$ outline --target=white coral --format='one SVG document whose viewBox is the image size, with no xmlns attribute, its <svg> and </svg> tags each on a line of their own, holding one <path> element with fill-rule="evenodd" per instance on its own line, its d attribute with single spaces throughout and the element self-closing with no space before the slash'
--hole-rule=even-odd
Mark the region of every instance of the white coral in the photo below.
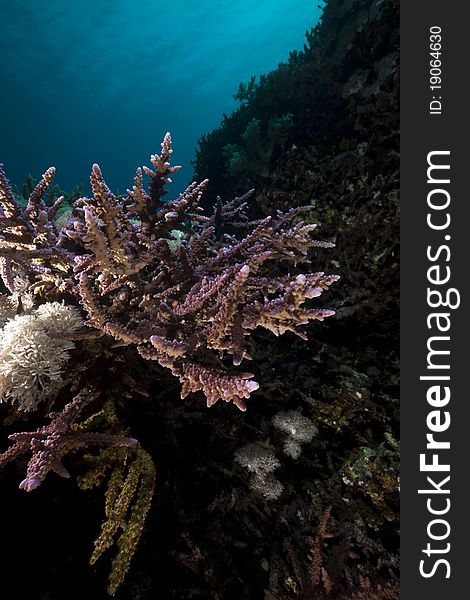
<svg viewBox="0 0 470 600">
<path fill-rule="evenodd" d="M 66 333 L 74 331 L 83 325 L 83 320 L 79 312 L 75 307 L 55 302 L 49 302 L 39 306 L 34 313 L 44 324 L 44 328 L 52 332 L 62 333 Z"/>
<path fill-rule="evenodd" d="M 284 453 L 296 460 L 301 454 L 301 444 L 311 441 L 318 432 L 318 430 L 314 423 L 307 417 L 302 414 L 299 409 L 277 413 L 272 419 L 273 426 L 288 435 L 284 443 Z"/>
<path fill-rule="evenodd" d="M 270 450 L 260 444 L 255 443 L 251 443 L 237 450 L 235 454 L 235 460 L 252 474 L 250 481 L 250 486 L 252 490 L 260 493 L 268 500 L 272 500 L 278 498 L 281 494 L 283 490 L 283 485 L 271 473 L 279 467 L 281 463 Z"/>
<path fill-rule="evenodd" d="M 238 463 L 249 471 L 257 475 L 262 476 L 272 472 L 280 466 L 280 462 L 270 450 L 258 443 L 252 443 L 246 445 L 235 452 L 235 458 Z"/>
<path fill-rule="evenodd" d="M 60 389 L 62 378 L 62 369 L 70 357 L 69 352 L 75 345 L 69 340 L 49 337 L 48 332 L 66 334 L 75 330 L 84 323 L 76 308 L 54 302 L 44 304 L 29 314 L 17 315 L 8 319 L 0 334 L 0 401 L 15 403 L 20 411 L 33 411 L 39 402 L 55 394 Z"/>
<path fill-rule="evenodd" d="M 271 475 L 270 476 L 262 477 L 255 476 L 251 478 L 250 482 L 250 486 L 253 491 L 257 492 L 262 494 L 266 500 L 274 500 L 280 497 L 284 489 L 284 485 L 277 479 Z"/>
</svg>

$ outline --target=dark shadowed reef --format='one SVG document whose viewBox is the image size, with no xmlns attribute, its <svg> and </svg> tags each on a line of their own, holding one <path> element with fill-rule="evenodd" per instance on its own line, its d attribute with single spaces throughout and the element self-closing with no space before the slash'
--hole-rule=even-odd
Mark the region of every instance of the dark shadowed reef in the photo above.
<svg viewBox="0 0 470 600">
<path fill-rule="evenodd" d="M 254 187 L 248 210 L 254 220 L 314 202 L 303 222 L 319 224 L 318 239 L 334 241 L 337 246 L 314 251 L 314 269 L 342 276 L 325 296 L 325 307 L 336 309 L 336 316 L 309 325 L 307 342 L 289 332 L 279 337 L 256 331 L 249 340 L 250 367 L 261 385 L 248 401 L 246 413 L 222 401 L 208 409 L 197 395 L 180 400 L 178 381 L 156 363 L 147 363 L 129 346 L 120 351 L 119 365 L 106 360 L 90 375 L 111 391 L 126 371 L 146 390 L 113 398 L 119 418 L 153 458 L 156 468 L 155 494 L 139 546 L 126 580 L 115 597 L 132 600 L 162 599 L 265 600 L 343 598 L 365 600 L 398 598 L 399 555 L 398 334 L 399 53 L 399 9 L 396 0 L 332 0 L 326 4 L 321 23 L 307 37 L 306 48 L 260 80 L 241 84 L 237 94 L 240 105 L 216 130 L 202 137 L 196 152 L 195 181 L 210 179 L 204 197 L 209 209 L 219 194 L 225 201 Z M 6 469 L 2 478 L 2 584 L 19 599 L 44 600 L 105 598 L 109 565 L 104 558 L 91 568 L 87 564 L 103 518 L 103 490 L 80 491 L 73 477 L 86 472 L 87 463 L 79 454 L 65 461 L 73 476 L 67 481 L 52 475 L 30 495 L 16 488 L 25 464 Z M 248 446 L 275 464 L 275 477 L 255 468 L 241 451 Z M 31 418 L 19 431 L 44 424 Z"/>
<path fill-rule="evenodd" d="M 266 559 L 267 598 L 321 597 L 331 592 L 328 577 L 332 580 L 332 596 L 357 577 L 393 581 L 398 571 L 398 455 L 399 183 L 399 5 L 395 2 L 348 1 L 328 2 L 322 21 L 312 33 L 303 52 L 290 54 L 289 61 L 258 81 L 241 84 L 237 95 L 241 107 L 225 119 L 219 128 L 200 139 L 195 162 L 196 177 L 209 177 L 212 191 L 224 195 L 255 186 L 257 203 L 253 210 L 263 214 L 313 201 L 313 218 L 323 236 L 336 242 L 336 248 L 320 255 L 322 270 L 338 272 L 342 279 L 328 294 L 338 314 L 322 328 L 311 327 L 309 347 L 284 339 L 274 348 L 264 339 L 265 365 L 273 363 L 274 376 L 270 398 L 264 400 L 262 410 L 303 405 L 313 420 L 319 424 L 319 434 L 295 464 L 285 465 L 290 480 L 288 501 L 264 507 L 265 515 L 254 517 L 255 508 L 246 508 L 244 519 L 271 527 L 274 518 L 279 539 L 265 532 L 259 536 L 266 544 L 258 560 Z M 319 543 L 317 525 L 327 510 L 329 536 Z M 399 597 L 392 589 L 378 593 L 376 597 Z M 357 592 L 357 597 L 373 598 L 372 590 Z M 324 580 L 320 574 L 324 568 L 328 574 Z"/>
</svg>

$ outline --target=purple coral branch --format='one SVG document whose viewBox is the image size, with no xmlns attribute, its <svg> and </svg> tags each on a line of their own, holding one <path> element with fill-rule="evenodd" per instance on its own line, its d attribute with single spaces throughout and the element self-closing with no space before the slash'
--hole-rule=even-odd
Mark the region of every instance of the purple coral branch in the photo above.
<svg viewBox="0 0 470 600">
<path fill-rule="evenodd" d="M 85 406 L 100 394 L 96 392 L 78 394 L 61 412 L 49 414 L 52 419 L 51 423 L 32 432 L 22 432 L 11 434 L 8 438 L 15 443 L 6 451 L 0 455 L 0 467 L 19 456 L 28 452 L 32 454 L 28 464 L 26 476 L 19 485 L 20 489 L 31 491 L 37 488 L 44 480 L 48 473 L 52 471 L 67 479 L 70 475 L 62 463 L 62 458 L 67 454 L 75 450 L 95 445 L 104 446 L 129 446 L 138 443 L 134 438 L 103 433 L 81 431 L 72 429 L 73 424 Z"/>
<path fill-rule="evenodd" d="M 201 215 L 200 200 L 208 182 L 193 183 L 173 201 L 163 202 L 164 187 L 179 168 L 170 164 L 172 151 L 170 134 L 165 134 L 160 154 L 151 155 L 152 168 L 137 169 L 133 187 L 123 199 L 111 192 L 98 165 L 93 165 L 90 180 L 93 198 L 82 197 L 75 202 L 68 224 L 59 234 L 50 218 L 58 208 L 46 209 L 41 199 L 55 171 L 48 169 L 30 197 L 26 211 L 16 201 L 4 173 L 0 168 L 0 275 L 9 290 L 13 292 L 14 270 L 16 266 L 24 267 L 38 279 L 57 277 L 54 262 L 59 260 L 66 271 L 67 285 L 56 284 L 56 292 L 71 292 L 83 307 L 88 317 L 86 325 L 117 341 L 119 345 L 134 345 L 144 359 L 155 360 L 171 371 L 182 383 L 182 396 L 202 390 L 210 407 L 220 399 L 233 402 L 244 410 L 244 401 L 258 386 L 249 374 L 225 371 L 220 362 L 229 355 L 237 367 L 249 357 L 244 339 L 256 328 L 263 327 L 276 335 L 291 332 L 306 340 L 305 326 L 312 320 L 321 320 L 334 314 L 332 310 L 310 307 L 312 300 L 324 292 L 339 277 L 322 273 L 299 273 L 300 265 L 307 266 L 311 263 L 310 250 L 332 248 L 334 243 L 311 239 L 316 226 L 300 220 L 309 207 L 300 207 L 255 221 L 248 221 L 247 202 L 253 191 L 224 204 L 219 197 L 212 216 Z M 35 454 L 47 453 L 36 436 Z M 149 191 L 144 191 L 143 172 L 150 178 Z M 50 462 L 50 470 L 61 469 L 56 463 Z"/>
</svg>

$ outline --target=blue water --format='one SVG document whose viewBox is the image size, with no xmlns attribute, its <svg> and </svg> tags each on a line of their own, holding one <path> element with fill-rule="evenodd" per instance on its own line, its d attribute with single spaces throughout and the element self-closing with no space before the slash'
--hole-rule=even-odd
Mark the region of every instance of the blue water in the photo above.
<svg viewBox="0 0 470 600">
<path fill-rule="evenodd" d="M 29 171 L 37 178 L 50 164 L 57 167 L 56 182 L 69 191 L 78 183 L 87 181 L 92 162 L 99 163 L 111 188 L 123 191 L 131 185 L 136 166 L 147 163 L 149 154 L 159 151 L 162 137 L 168 129 L 173 137 L 174 163 L 183 165 L 184 170 L 175 176 L 175 187 L 179 192 L 191 178 L 195 146 L 198 136 L 218 126 L 224 112 L 228 114 L 238 105 L 232 98 L 240 82 L 269 71 L 288 58 L 289 51 L 303 48 L 305 31 L 315 25 L 322 13 L 316 0 L 114 0 L 0 0 L 0 158 L 11 181 L 20 185 Z"/>
</svg>

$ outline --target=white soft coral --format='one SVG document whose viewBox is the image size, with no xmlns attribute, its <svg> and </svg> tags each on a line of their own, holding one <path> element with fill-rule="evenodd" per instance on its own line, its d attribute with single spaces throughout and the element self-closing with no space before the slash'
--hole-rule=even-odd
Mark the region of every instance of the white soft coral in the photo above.
<svg viewBox="0 0 470 600">
<path fill-rule="evenodd" d="M 77 309 L 57 302 L 43 304 L 29 314 L 22 314 L 9 318 L 0 333 L 0 401 L 14 403 L 20 411 L 33 411 L 38 403 L 55 394 L 61 386 L 63 368 L 70 357 L 69 351 L 74 347 L 73 342 L 65 338 L 49 337 L 48 332 L 67 335 L 83 325 L 83 321 Z"/>
</svg>

